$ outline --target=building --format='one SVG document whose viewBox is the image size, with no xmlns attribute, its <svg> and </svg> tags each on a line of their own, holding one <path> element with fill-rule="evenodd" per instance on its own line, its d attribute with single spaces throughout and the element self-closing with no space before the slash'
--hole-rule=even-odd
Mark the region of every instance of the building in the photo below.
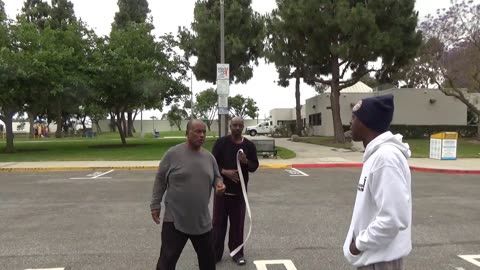
<svg viewBox="0 0 480 270">
<path fill-rule="evenodd" d="M 270 118 L 272 122 L 274 127 L 281 126 L 287 126 L 290 124 L 294 124 L 296 121 L 296 108 L 278 108 L 270 110 Z M 305 127 L 306 124 L 305 109 L 305 108 L 304 104 L 301 107 L 301 117 Z"/>
<path fill-rule="evenodd" d="M 395 112 L 392 125 L 454 125 L 463 126 L 467 125 L 467 106 L 456 98 L 447 96 L 438 89 L 397 89 L 395 88 L 382 91 L 362 92 L 355 92 L 341 91 L 340 96 L 340 113 L 343 125 L 349 125 L 351 120 L 352 110 L 357 101 L 363 98 L 380 95 L 393 94 L 395 98 Z M 334 134 L 330 97 L 330 93 L 326 92 L 306 100 L 305 109 L 307 117 L 307 124 L 310 135 L 317 136 L 333 136 Z"/>
<path fill-rule="evenodd" d="M 272 121 L 274 126 L 289 126 L 289 124 L 295 125 L 296 120 L 296 108 L 276 108 L 271 110 L 270 111 L 270 118 Z M 354 85 L 343 90 L 342 89 L 342 93 L 370 93 L 374 90 L 362 82 L 359 82 Z M 301 109 L 301 117 L 303 122 L 303 126 L 307 126 L 308 120 L 307 122 L 306 106 L 302 104 Z M 317 125 L 322 121 L 318 118 L 318 114 L 314 114 L 309 122 Z M 326 89 L 325 93 L 330 93 L 330 89 Z"/>
</svg>

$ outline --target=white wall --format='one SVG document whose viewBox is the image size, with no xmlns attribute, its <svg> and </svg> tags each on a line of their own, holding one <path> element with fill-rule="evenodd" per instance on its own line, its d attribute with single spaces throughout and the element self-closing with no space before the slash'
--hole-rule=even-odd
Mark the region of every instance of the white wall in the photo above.
<svg viewBox="0 0 480 270">
<path fill-rule="evenodd" d="M 12 123 L 13 133 L 29 133 L 30 131 L 30 124 L 28 121 L 24 121 L 25 125 L 24 125 L 23 129 L 18 130 L 18 126 L 22 124 L 24 122 L 14 122 Z M 49 125 L 50 132 L 52 133 L 56 131 L 56 124 L 53 124 L 53 123 Z M 0 120 L 0 125 L 3 125 L 4 129 L 4 132 L 6 132 L 6 127 L 4 122 Z"/>
<path fill-rule="evenodd" d="M 158 132 L 173 131 L 178 131 L 178 128 L 175 126 L 170 126 L 169 120 L 151 120 L 151 119 L 140 121 L 142 120 L 138 119 L 134 121 L 134 126 L 137 133 L 141 133 L 141 125 L 143 125 L 143 133 L 153 133 L 154 127 Z M 99 124 L 102 132 L 109 132 L 110 130 L 109 126 L 110 120 L 105 119 L 100 121 Z M 245 127 L 255 125 L 264 120 L 250 119 L 245 119 Z M 214 120 L 211 126 L 211 131 L 218 132 L 218 121 Z M 182 130 L 185 131 L 188 120 L 183 120 L 181 126 Z M 93 125 L 93 131 L 98 132 L 95 125 Z"/>
<path fill-rule="evenodd" d="M 453 97 L 449 97 L 443 94 L 440 90 L 434 89 L 391 89 L 388 90 L 370 93 L 341 93 L 340 97 L 341 117 L 343 125 L 349 125 L 351 119 L 352 107 L 358 100 L 369 96 L 390 94 L 394 94 L 395 111 L 392 124 L 413 125 L 467 125 L 467 108 L 465 104 Z M 322 94 L 306 100 L 307 124 L 309 119 L 309 115 L 322 112 L 322 125 L 313 127 L 313 134 L 317 136 L 334 136 L 332 112 L 330 108 L 330 94 Z"/>
</svg>

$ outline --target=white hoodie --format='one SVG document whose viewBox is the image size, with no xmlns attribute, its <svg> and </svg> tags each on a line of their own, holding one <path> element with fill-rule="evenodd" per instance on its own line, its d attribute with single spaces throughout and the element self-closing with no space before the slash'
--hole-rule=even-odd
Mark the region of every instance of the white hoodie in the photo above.
<svg viewBox="0 0 480 270">
<path fill-rule="evenodd" d="M 393 134 L 388 130 L 376 138 L 367 145 L 364 155 L 362 172 L 357 189 L 357 194 L 350 227 L 343 247 L 344 255 L 348 262 L 354 266 L 359 267 L 381 262 L 386 262 L 398 259 L 408 255 L 412 249 L 411 235 L 412 213 L 411 182 L 411 174 L 407 160 L 411 154 L 408 144 L 402 142 L 402 136 Z M 356 247 L 362 252 L 356 256 L 350 254 L 350 245 L 355 238 Z"/>
</svg>

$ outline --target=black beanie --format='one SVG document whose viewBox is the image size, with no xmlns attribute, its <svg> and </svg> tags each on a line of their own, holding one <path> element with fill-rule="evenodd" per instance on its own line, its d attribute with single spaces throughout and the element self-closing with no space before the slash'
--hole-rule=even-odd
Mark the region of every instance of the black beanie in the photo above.
<svg viewBox="0 0 480 270">
<path fill-rule="evenodd" d="M 387 95 L 377 96 L 363 99 L 358 102 L 353 109 L 353 113 L 364 125 L 370 129 L 381 133 L 386 132 L 389 128 L 393 117 L 394 107 L 394 99 L 393 95 L 389 94 Z"/>
</svg>

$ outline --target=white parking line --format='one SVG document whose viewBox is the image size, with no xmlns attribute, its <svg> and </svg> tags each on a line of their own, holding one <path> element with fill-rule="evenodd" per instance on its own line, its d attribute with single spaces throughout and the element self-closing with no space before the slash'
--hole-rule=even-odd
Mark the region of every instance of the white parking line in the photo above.
<svg viewBox="0 0 480 270">
<path fill-rule="evenodd" d="M 261 260 L 257 261 L 254 261 L 255 267 L 256 265 L 257 270 L 268 270 L 267 267 L 267 265 L 283 265 L 286 269 L 287 270 L 297 270 L 297 269 L 291 260 Z"/>
<path fill-rule="evenodd" d="M 480 255 L 457 255 L 461 258 L 471 263 L 476 266 L 480 267 Z"/>
<path fill-rule="evenodd" d="M 111 170 L 109 171 L 108 171 L 104 173 L 99 174 L 93 177 L 93 178 L 97 178 L 101 176 L 105 175 L 114 171 L 115 170 Z"/>
<path fill-rule="evenodd" d="M 44 268 L 40 269 L 36 268 L 37 269 L 24 269 L 27 270 L 63 270 L 66 268 Z"/>
<path fill-rule="evenodd" d="M 114 171 L 115 170 L 111 170 L 103 173 L 101 172 L 97 172 L 90 174 L 88 174 L 87 177 L 80 177 L 70 178 L 68 179 L 74 180 L 78 180 L 95 179 L 111 179 L 111 177 L 100 177 L 104 175 L 105 175 Z"/>
<path fill-rule="evenodd" d="M 284 170 L 287 171 L 290 175 L 291 176 L 309 176 L 309 175 L 295 168 L 292 168 Z"/>
</svg>

